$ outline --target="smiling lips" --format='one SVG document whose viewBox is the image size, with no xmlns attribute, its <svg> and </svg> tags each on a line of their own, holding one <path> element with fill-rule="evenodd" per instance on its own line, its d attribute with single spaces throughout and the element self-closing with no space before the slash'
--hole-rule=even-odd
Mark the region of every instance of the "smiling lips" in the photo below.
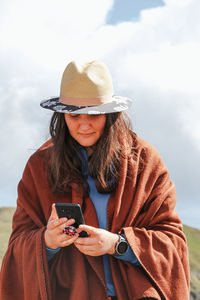
<svg viewBox="0 0 200 300">
<path fill-rule="evenodd" d="M 89 133 L 78 133 L 82 136 L 85 137 L 89 137 L 93 134 L 95 133 L 93 132 Z"/>
</svg>

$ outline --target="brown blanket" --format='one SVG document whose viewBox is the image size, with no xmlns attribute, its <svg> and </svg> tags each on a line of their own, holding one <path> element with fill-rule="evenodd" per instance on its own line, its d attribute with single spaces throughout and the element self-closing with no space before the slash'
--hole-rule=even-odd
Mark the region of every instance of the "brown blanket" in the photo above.
<svg viewBox="0 0 200 300">
<path fill-rule="evenodd" d="M 174 209 L 176 202 L 175 188 L 169 177 L 168 171 L 157 151 L 148 143 L 138 138 L 138 159 L 135 163 L 132 158 L 123 161 L 120 172 L 121 176 L 117 190 L 111 196 L 108 203 L 107 215 L 108 219 L 108 230 L 117 233 L 123 229 L 128 240 L 142 267 L 138 267 L 110 256 L 111 269 L 114 283 L 119 300 L 148 298 L 174 300 L 189 300 L 189 273 L 187 249 L 185 237 L 182 231 L 182 225 Z M 83 192 L 81 188 L 79 192 L 74 190 L 62 197 L 54 196 L 49 187 L 46 175 L 45 162 L 46 148 L 52 145 L 48 142 L 31 156 L 25 168 L 22 179 L 18 187 L 18 195 L 17 208 L 13 218 L 13 230 L 5 256 L 2 264 L 0 292 L 0 300 L 101 300 L 107 298 L 107 293 L 103 268 L 102 257 L 93 257 L 84 255 L 77 250 L 74 245 L 63 248 L 52 260 L 48 265 L 44 240 L 45 227 L 50 214 L 52 202 L 71 202 L 80 204 L 84 213 L 86 224 L 98 227 L 97 216 L 92 202 L 89 197 L 83 201 Z M 139 156 L 145 153 L 146 161 L 143 171 L 138 175 L 139 163 Z"/>
</svg>

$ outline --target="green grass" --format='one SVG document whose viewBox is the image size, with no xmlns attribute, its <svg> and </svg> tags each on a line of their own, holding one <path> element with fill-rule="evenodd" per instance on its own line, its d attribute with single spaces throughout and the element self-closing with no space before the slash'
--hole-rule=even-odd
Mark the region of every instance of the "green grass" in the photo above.
<svg viewBox="0 0 200 300">
<path fill-rule="evenodd" d="M 186 236 L 188 244 L 189 253 L 190 267 L 190 273 L 191 291 L 196 292 L 200 292 L 200 230 L 188 226 L 184 226 L 184 232 Z"/>
<path fill-rule="evenodd" d="M 196 293 L 200 291 L 200 230 L 184 225 L 184 232 L 186 236 L 188 244 L 189 254 L 191 277 L 191 291 L 195 292 Z M 11 231 L 11 227 L 12 217 L 15 210 L 15 208 L 10 207 L 6 207 L 4 208 L 0 208 L 0 264 L 1 266 L 2 259 L 7 248 L 9 238 Z"/>
<path fill-rule="evenodd" d="M 7 248 L 9 238 L 11 231 L 11 227 L 12 217 L 15 210 L 15 208 L 7 207 L 5 208 L 0 208 L 0 264 L 1 266 L 2 259 L 5 252 Z"/>
</svg>

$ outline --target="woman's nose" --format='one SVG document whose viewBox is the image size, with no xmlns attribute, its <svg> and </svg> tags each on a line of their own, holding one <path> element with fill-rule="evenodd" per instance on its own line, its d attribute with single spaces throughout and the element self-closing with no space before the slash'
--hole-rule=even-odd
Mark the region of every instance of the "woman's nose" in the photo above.
<svg viewBox="0 0 200 300">
<path fill-rule="evenodd" d="M 88 119 L 89 118 L 82 117 L 79 124 L 79 129 L 86 131 L 87 130 L 91 128 L 91 125 Z"/>
<path fill-rule="evenodd" d="M 79 125 L 79 129 L 86 131 L 87 130 L 91 128 L 89 127 L 91 127 L 89 123 L 82 123 Z"/>
</svg>

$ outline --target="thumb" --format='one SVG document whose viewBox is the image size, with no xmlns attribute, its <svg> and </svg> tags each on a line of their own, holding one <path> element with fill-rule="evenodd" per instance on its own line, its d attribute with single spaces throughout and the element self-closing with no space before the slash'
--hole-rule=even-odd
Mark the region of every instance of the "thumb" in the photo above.
<svg viewBox="0 0 200 300">
<path fill-rule="evenodd" d="M 55 203 L 53 203 L 52 206 L 51 214 L 49 218 L 49 222 L 50 221 L 57 219 L 58 219 L 58 217 L 57 212 L 55 207 Z"/>
<path fill-rule="evenodd" d="M 79 225 L 79 227 L 77 231 L 78 231 L 78 233 L 82 231 L 86 231 L 90 236 L 92 235 L 96 235 L 97 233 L 97 228 L 95 228 L 95 227 L 83 224 Z"/>
</svg>

